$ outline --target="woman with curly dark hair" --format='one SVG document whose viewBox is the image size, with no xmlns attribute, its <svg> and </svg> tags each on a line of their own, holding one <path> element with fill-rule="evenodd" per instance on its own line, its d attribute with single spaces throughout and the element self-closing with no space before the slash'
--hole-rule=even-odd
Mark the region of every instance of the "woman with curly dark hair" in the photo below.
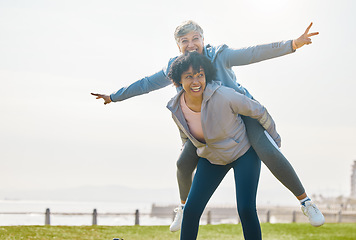
<svg viewBox="0 0 356 240">
<path fill-rule="evenodd" d="M 175 85 L 183 89 L 168 103 L 167 108 L 172 112 L 172 116 L 180 131 L 183 143 L 189 139 L 197 149 L 197 153 L 199 157 L 196 173 L 187 200 L 183 213 L 183 218 L 181 228 L 181 239 L 191 240 L 197 238 L 200 218 L 210 198 L 229 170 L 234 169 L 237 207 L 241 221 L 245 239 L 256 240 L 261 239 L 261 231 L 256 209 L 256 196 L 261 164 L 260 160 L 251 146 L 247 137 L 245 126 L 240 115 L 248 116 L 257 120 L 267 131 L 275 141 L 279 141 L 279 136 L 276 131 L 274 121 L 263 106 L 257 102 L 234 90 L 214 81 L 215 71 L 210 61 L 204 56 L 196 52 L 189 52 L 175 59 L 168 75 Z"/>
</svg>

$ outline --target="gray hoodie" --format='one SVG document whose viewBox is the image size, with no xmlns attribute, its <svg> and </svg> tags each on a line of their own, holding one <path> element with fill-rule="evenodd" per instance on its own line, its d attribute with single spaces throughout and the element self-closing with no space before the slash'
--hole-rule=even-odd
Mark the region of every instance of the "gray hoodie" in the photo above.
<svg viewBox="0 0 356 240">
<path fill-rule="evenodd" d="M 240 116 L 241 114 L 258 120 L 280 147 L 280 138 L 276 130 L 275 123 L 264 107 L 260 103 L 245 96 L 228 87 L 222 86 L 220 82 L 214 82 L 207 84 L 203 94 L 203 100 L 201 108 L 201 119 L 202 127 L 206 143 L 203 143 L 194 138 L 190 132 L 181 108 L 179 99 L 184 90 L 180 91 L 177 95 L 168 102 L 167 107 L 172 113 L 172 116 L 180 131 L 183 143 L 189 138 L 193 144 L 197 147 L 197 152 L 198 156 L 208 159 L 211 163 L 219 165 L 225 165 L 234 161 L 243 155 L 251 146 L 248 140 L 244 124 Z"/>
</svg>

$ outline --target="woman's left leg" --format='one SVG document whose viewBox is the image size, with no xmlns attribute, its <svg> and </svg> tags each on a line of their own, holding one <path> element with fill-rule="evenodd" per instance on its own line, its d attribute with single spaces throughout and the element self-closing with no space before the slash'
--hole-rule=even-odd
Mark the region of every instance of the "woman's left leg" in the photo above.
<svg viewBox="0 0 356 240">
<path fill-rule="evenodd" d="M 256 206 L 256 197 L 260 173 L 261 166 L 261 162 L 253 148 L 251 147 L 245 154 L 234 162 L 233 163 L 234 174 L 235 178 L 236 192 L 236 198 L 238 211 L 242 226 L 245 240 L 257 240 L 262 239 L 260 225 L 257 213 Z"/>
<path fill-rule="evenodd" d="M 212 164 L 206 159 L 200 158 L 198 162 L 197 168 L 190 191 L 184 208 L 180 239 L 183 240 L 191 240 L 196 239 L 198 234 L 199 224 L 200 218 L 204 210 L 206 205 L 214 192 L 221 182 L 224 177 L 232 166 L 226 165 L 216 165 Z"/>
<path fill-rule="evenodd" d="M 246 116 L 242 116 L 246 129 L 247 134 L 250 142 L 253 148 L 261 160 L 268 168 L 275 177 L 287 188 L 297 197 L 305 193 L 304 188 L 300 180 L 295 171 L 290 163 L 285 157 L 271 142 L 267 137 L 265 133 L 265 129 L 259 124 L 257 120 Z"/>
<path fill-rule="evenodd" d="M 278 180 L 292 192 L 301 203 L 301 207 L 303 212 L 309 219 L 310 223 L 314 226 L 319 226 L 323 224 L 325 220 L 323 215 L 314 203 L 312 203 L 310 198 L 308 197 L 300 180 L 292 166 L 289 162 L 279 150 L 278 148 L 274 147 L 272 143 L 269 139 L 264 130 L 257 120 L 248 117 L 242 116 L 243 120 L 245 124 L 248 137 L 251 144 L 254 149 L 261 160 L 269 169 Z"/>
</svg>

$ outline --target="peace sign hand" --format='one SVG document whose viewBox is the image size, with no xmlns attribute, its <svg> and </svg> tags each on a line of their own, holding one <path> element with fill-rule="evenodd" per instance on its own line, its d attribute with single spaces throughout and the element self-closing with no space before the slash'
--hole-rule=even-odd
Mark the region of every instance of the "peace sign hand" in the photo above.
<svg viewBox="0 0 356 240">
<path fill-rule="evenodd" d="M 302 35 L 297 39 L 293 40 L 292 46 L 293 44 L 293 50 L 295 50 L 301 47 L 306 44 L 307 45 L 311 44 L 312 42 L 310 38 L 312 36 L 317 35 L 320 33 L 318 32 L 309 33 L 309 31 L 313 23 L 310 23 L 310 24 Z"/>
</svg>

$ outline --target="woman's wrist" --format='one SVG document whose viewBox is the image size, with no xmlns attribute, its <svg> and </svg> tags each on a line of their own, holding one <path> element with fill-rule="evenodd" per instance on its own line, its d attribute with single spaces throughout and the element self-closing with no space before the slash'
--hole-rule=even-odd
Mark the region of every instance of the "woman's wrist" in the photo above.
<svg viewBox="0 0 356 240">
<path fill-rule="evenodd" d="M 292 40 L 292 46 L 293 50 L 296 50 L 298 48 L 295 42 L 295 40 Z"/>
</svg>

